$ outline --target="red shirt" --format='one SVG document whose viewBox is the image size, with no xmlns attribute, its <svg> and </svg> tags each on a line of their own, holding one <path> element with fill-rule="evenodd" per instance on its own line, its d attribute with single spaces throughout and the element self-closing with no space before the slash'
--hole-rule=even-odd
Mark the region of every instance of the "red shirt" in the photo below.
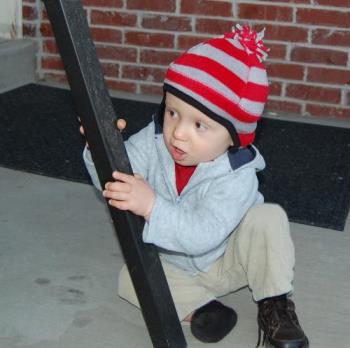
<svg viewBox="0 0 350 348">
<path fill-rule="evenodd" d="M 175 162 L 175 167 L 176 185 L 179 196 L 190 179 L 194 172 L 197 166 L 183 166 L 176 163 Z"/>
</svg>

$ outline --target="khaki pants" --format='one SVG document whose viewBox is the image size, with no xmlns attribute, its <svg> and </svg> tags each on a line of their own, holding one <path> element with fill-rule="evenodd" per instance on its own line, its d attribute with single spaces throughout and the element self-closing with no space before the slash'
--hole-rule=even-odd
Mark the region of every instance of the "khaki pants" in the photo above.
<svg viewBox="0 0 350 348">
<path fill-rule="evenodd" d="M 240 288 L 247 286 L 251 289 L 254 300 L 258 301 L 264 298 L 292 292 L 293 271 L 295 259 L 294 254 L 294 246 L 290 236 L 288 217 L 280 206 L 273 204 L 260 204 L 252 206 L 230 237 L 227 248 L 223 256 L 216 261 L 207 272 L 202 272 L 194 276 L 163 261 L 162 263 L 179 318 L 181 320 L 198 308 L 216 298 L 227 294 Z M 119 295 L 126 300 L 139 307 L 139 303 L 133 288 L 129 274 L 124 264 L 119 277 Z"/>
</svg>

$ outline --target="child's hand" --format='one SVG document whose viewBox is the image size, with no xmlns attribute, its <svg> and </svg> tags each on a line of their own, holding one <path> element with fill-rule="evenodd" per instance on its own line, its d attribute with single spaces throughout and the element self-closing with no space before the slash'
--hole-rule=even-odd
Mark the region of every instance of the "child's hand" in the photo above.
<svg viewBox="0 0 350 348">
<path fill-rule="evenodd" d="M 147 222 L 149 220 L 155 200 L 155 193 L 146 180 L 140 174 L 130 175 L 115 171 L 112 177 L 118 181 L 106 183 L 103 193 L 103 197 L 110 199 L 108 204 L 121 210 L 128 210 L 139 216 L 143 216 Z"/>
<path fill-rule="evenodd" d="M 122 132 L 126 127 L 126 123 L 125 119 L 118 119 L 116 123 L 116 127 Z M 85 134 L 84 129 L 82 125 L 80 125 L 79 132 L 84 136 Z M 89 148 L 88 142 L 86 142 L 86 147 Z M 78 121 L 81 122 L 80 118 L 78 116 Z"/>
<path fill-rule="evenodd" d="M 80 125 L 79 130 L 80 134 L 84 136 L 85 136 L 84 129 L 82 125 Z M 89 146 L 87 141 L 86 140 L 86 144 L 85 144 L 87 148 L 88 150 L 89 148 Z M 79 123 L 81 123 L 81 120 L 79 116 L 78 119 Z"/>
</svg>

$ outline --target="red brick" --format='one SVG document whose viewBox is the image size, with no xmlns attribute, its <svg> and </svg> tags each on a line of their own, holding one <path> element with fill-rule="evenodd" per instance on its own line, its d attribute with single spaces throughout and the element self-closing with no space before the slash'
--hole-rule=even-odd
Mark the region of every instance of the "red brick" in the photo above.
<svg viewBox="0 0 350 348">
<path fill-rule="evenodd" d="M 86 6 L 107 7 L 118 8 L 119 8 L 123 6 L 123 0 L 82 0 L 83 5 Z"/>
<path fill-rule="evenodd" d="M 292 49 L 291 56 L 291 60 L 294 61 L 314 63 L 328 64 L 335 65 L 341 65 L 346 66 L 347 64 L 348 56 L 347 52 L 338 51 L 334 50 L 326 49 L 317 49 L 313 47 L 312 48 L 302 47 L 296 47 Z"/>
<path fill-rule="evenodd" d="M 348 0 L 317 0 L 316 4 L 317 3 L 319 5 L 331 6 L 338 7 L 344 7 L 349 8 L 350 6 L 350 1 Z"/>
<path fill-rule="evenodd" d="M 336 27 L 343 27 L 348 28 L 350 20 L 350 12 L 345 12 L 329 10 L 311 9 L 307 9 L 297 8 L 297 22 L 300 23 L 316 25 L 322 25 Z"/>
<path fill-rule="evenodd" d="M 293 9 L 289 7 L 281 6 L 268 5 L 246 4 L 239 4 L 239 18 L 246 19 L 272 20 L 273 21 L 284 21 L 288 22 L 292 21 L 293 17 Z"/>
<path fill-rule="evenodd" d="M 106 79 L 106 83 L 108 87 L 109 88 L 115 90 L 128 92 L 135 93 L 136 91 L 136 83 L 121 81 L 112 80 Z"/>
<path fill-rule="evenodd" d="M 232 3 L 227 1 L 209 0 L 181 0 L 181 13 L 192 14 L 196 14 L 214 16 L 218 16 L 229 17 L 233 15 L 232 8 Z"/>
<path fill-rule="evenodd" d="M 265 45 L 271 50 L 268 52 L 268 56 L 269 58 L 278 59 L 284 59 L 286 56 L 287 49 L 285 44 L 277 44 L 265 43 Z"/>
<path fill-rule="evenodd" d="M 273 100 L 269 99 L 266 105 L 266 110 L 271 111 L 280 111 L 294 113 L 301 113 L 301 105 L 297 103 L 284 101 L 278 100 Z"/>
<path fill-rule="evenodd" d="M 292 84 L 287 86 L 286 91 L 286 96 L 288 97 L 306 100 L 318 101 L 322 101 L 328 103 L 339 103 L 341 99 L 341 93 L 340 89 L 330 88 L 318 87 L 306 85 L 298 84 Z"/>
<path fill-rule="evenodd" d="M 98 55 L 100 59 L 107 59 L 124 61 L 131 62 L 136 62 L 136 60 L 137 54 L 136 49 L 132 48 L 120 47 L 101 45 L 96 45 Z"/>
<path fill-rule="evenodd" d="M 269 63 L 268 61 L 267 66 L 268 77 L 276 77 L 295 80 L 301 80 L 303 79 L 304 71 L 304 67 L 300 65 L 289 64 L 277 63 Z"/>
<path fill-rule="evenodd" d="M 279 2 L 290 3 L 301 4 L 299 3 L 306 4 L 310 4 L 311 2 L 311 0 L 259 0 L 262 2 L 266 1 L 271 2 Z M 330 0 L 326 0 L 328 1 Z"/>
<path fill-rule="evenodd" d="M 175 59 L 180 55 L 180 52 L 174 51 L 160 51 L 148 49 L 145 49 L 140 51 L 140 62 L 143 63 L 168 66 L 170 62 L 171 62 Z"/>
<path fill-rule="evenodd" d="M 196 20 L 195 31 L 199 33 L 206 33 L 211 34 L 220 35 L 226 32 L 231 32 L 233 24 L 232 20 L 208 19 L 200 18 Z"/>
<path fill-rule="evenodd" d="M 318 82 L 332 84 L 346 85 L 350 85 L 350 70 L 348 69 L 332 69 L 324 68 L 308 67 L 307 81 L 314 82 Z"/>
<path fill-rule="evenodd" d="M 133 45 L 153 47 L 162 48 L 174 48 L 174 35 L 172 34 L 157 33 L 143 32 L 134 31 L 130 31 L 125 33 L 125 43 Z"/>
<path fill-rule="evenodd" d="M 191 20 L 189 17 L 185 17 L 160 15 L 146 15 L 142 19 L 142 27 L 151 29 L 155 29 L 175 31 L 192 31 Z"/>
<path fill-rule="evenodd" d="M 58 70 L 62 70 L 64 69 L 63 64 L 60 58 L 61 57 L 43 57 L 41 61 L 41 65 L 43 69 Z"/>
<path fill-rule="evenodd" d="M 146 11 L 155 11 L 170 12 L 174 12 L 176 8 L 176 0 L 157 0 L 159 1 L 153 0 L 128 0 L 127 3 L 127 8 L 130 9 L 134 9 Z"/>
<path fill-rule="evenodd" d="M 313 116 L 325 117 L 330 118 L 343 119 L 350 120 L 350 108 L 334 107 L 327 106 L 316 104 L 308 104 L 306 107 L 306 112 L 310 113 Z"/>
<path fill-rule="evenodd" d="M 270 95 L 279 96 L 281 95 L 282 87 L 282 83 L 277 81 L 271 81 L 269 85 L 269 93 Z"/>
<path fill-rule="evenodd" d="M 342 46 L 349 47 L 350 45 L 350 32 L 344 30 L 344 31 L 329 29 L 331 30 L 323 29 L 316 29 L 312 31 L 312 43 L 324 45 L 335 46 Z"/>
<path fill-rule="evenodd" d="M 67 78 L 64 71 L 60 72 L 62 73 L 57 72 L 57 73 L 52 72 L 48 73 L 49 72 L 44 72 L 43 77 L 44 80 L 47 81 L 51 81 L 56 82 L 62 84 L 67 84 Z"/>
<path fill-rule="evenodd" d="M 47 37 L 53 37 L 53 33 L 52 28 L 50 24 L 51 23 L 41 23 L 40 30 L 42 36 Z"/>
<path fill-rule="evenodd" d="M 255 25 L 254 28 L 257 32 L 265 28 L 264 40 L 273 40 L 293 42 L 307 42 L 308 36 L 308 29 L 294 26 L 268 25 Z"/>
<path fill-rule="evenodd" d="M 178 38 L 177 47 L 180 49 L 185 50 L 183 49 L 188 49 L 199 43 L 211 38 L 212 37 L 205 36 L 207 37 L 201 36 L 197 36 L 183 35 L 179 35 Z"/>
<path fill-rule="evenodd" d="M 28 37 L 36 37 L 36 25 L 34 24 L 29 24 L 23 23 L 22 29 L 23 33 L 23 36 Z"/>
<path fill-rule="evenodd" d="M 105 28 L 90 28 L 92 37 L 95 42 L 106 42 L 117 43 L 121 43 L 122 39 L 122 34 L 120 30 L 109 29 Z"/>
<path fill-rule="evenodd" d="M 127 65 L 129 66 L 123 66 L 122 69 L 122 78 L 132 79 L 145 81 L 148 82 L 163 82 L 166 70 L 166 69 L 138 66 L 133 66 Z"/>
<path fill-rule="evenodd" d="M 103 73 L 107 76 L 112 77 L 114 78 L 119 76 L 119 68 L 120 68 L 118 64 L 112 63 L 101 63 Z"/>
<path fill-rule="evenodd" d="M 136 26 L 137 16 L 132 14 L 112 11 L 106 11 L 92 10 L 91 13 L 91 24 L 99 24 L 117 26 Z"/>
<path fill-rule="evenodd" d="M 57 54 L 59 53 L 58 48 L 56 44 L 55 40 L 44 40 L 43 43 L 43 52 L 53 54 Z"/>
<path fill-rule="evenodd" d="M 22 6 L 22 13 L 23 19 L 28 20 L 34 20 L 38 19 L 38 15 L 37 8 L 32 6 Z"/>
<path fill-rule="evenodd" d="M 163 95 L 163 89 L 162 85 L 142 85 L 141 84 L 140 89 L 141 94 L 156 95 Z"/>
</svg>

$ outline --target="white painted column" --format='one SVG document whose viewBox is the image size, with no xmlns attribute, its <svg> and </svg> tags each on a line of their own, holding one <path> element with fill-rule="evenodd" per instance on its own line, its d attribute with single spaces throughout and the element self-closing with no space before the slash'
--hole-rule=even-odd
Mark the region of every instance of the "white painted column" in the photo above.
<svg viewBox="0 0 350 348">
<path fill-rule="evenodd" d="M 11 39 L 22 38 L 22 0 L 0 0 L 0 38 Z"/>
</svg>

